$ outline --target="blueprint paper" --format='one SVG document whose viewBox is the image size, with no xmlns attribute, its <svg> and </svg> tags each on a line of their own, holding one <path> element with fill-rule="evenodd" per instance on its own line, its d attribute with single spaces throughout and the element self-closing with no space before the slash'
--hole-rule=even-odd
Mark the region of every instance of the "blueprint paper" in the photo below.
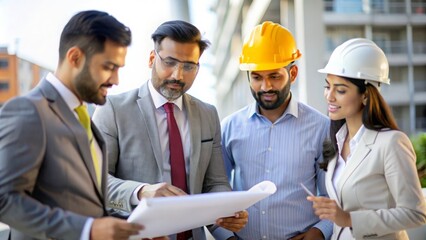
<svg viewBox="0 0 426 240">
<path fill-rule="evenodd" d="M 247 191 L 237 191 L 209 193 L 182 196 L 170 197 L 148 198 L 141 201 L 129 217 L 127 221 L 144 225 L 145 229 L 139 232 L 139 235 L 132 236 L 130 239 L 150 238 L 173 234 L 215 223 L 218 218 L 233 216 L 235 212 L 244 210 L 261 200 L 276 192 L 276 187 L 274 183 L 269 181 L 264 181 L 254 186 Z"/>
</svg>

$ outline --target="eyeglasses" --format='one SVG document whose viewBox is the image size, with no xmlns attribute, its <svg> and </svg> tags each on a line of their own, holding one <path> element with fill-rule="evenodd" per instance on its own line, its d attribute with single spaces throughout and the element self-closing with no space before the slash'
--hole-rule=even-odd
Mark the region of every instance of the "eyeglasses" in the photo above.
<svg viewBox="0 0 426 240">
<path fill-rule="evenodd" d="M 181 66 L 184 72 L 187 73 L 192 73 L 192 74 L 197 72 L 199 68 L 199 63 L 188 62 L 184 62 L 173 58 L 168 57 L 166 58 L 162 58 L 157 51 L 158 50 L 154 50 L 157 56 L 160 58 L 163 68 L 168 69 L 176 69 L 176 68 Z"/>
</svg>

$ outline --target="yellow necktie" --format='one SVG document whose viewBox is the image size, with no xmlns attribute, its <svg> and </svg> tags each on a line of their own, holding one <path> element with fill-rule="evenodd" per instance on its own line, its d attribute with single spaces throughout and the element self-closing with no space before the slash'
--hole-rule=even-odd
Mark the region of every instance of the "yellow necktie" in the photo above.
<svg viewBox="0 0 426 240">
<path fill-rule="evenodd" d="M 90 145 L 91 155 L 95 170 L 97 182 L 99 186 L 101 183 L 101 175 L 99 163 L 97 156 L 94 142 L 93 135 L 91 128 L 91 123 L 89 114 L 86 106 L 85 105 L 81 105 L 74 109 L 75 110 L 79 118 L 79 120 L 81 124 L 85 129 L 87 133 Z"/>
</svg>

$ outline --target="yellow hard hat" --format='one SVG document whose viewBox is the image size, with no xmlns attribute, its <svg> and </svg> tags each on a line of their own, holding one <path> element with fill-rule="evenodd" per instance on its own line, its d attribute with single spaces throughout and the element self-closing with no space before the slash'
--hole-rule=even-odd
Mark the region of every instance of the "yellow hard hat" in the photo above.
<svg viewBox="0 0 426 240">
<path fill-rule="evenodd" d="M 245 71 L 259 71 L 276 69 L 284 67 L 301 57 L 301 52 L 297 49 L 295 40 L 290 31 L 279 24 L 270 21 L 266 21 L 261 24 L 256 26 L 249 35 L 245 38 L 240 59 L 240 70 Z"/>
</svg>

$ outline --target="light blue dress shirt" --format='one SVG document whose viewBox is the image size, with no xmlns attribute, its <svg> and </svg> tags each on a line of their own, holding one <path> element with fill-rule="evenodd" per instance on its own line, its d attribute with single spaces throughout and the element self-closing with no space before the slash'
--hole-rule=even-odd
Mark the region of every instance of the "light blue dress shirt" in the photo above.
<svg viewBox="0 0 426 240">
<path fill-rule="evenodd" d="M 329 132 L 329 118 L 308 106 L 298 102 L 292 98 L 285 112 L 277 121 L 273 123 L 259 113 L 256 102 L 240 110 L 225 118 L 222 122 L 222 141 L 223 153 L 228 175 L 234 190 L 247 190 L 259 182 L 266 180 L 274 182 L 277 187 L 276 193 L 248 208 L 249 216 L 249 222 L 237 235 L 244 240 L 259 239 L 287 239 L 303 232 L 314 226 L 321 230 L 328 240 L 332 233 L 332 222 L 325 220 L 320 221 L 314 213 L 311 202 L 306 200 L 307 194 L 299 184 L 303 183 L 311 192 L 321 195 L 327 195 L 325 185 L 325 172 L 319 169 L 318 163 L 322 161 L 322 145 Z"/>
</svg>

